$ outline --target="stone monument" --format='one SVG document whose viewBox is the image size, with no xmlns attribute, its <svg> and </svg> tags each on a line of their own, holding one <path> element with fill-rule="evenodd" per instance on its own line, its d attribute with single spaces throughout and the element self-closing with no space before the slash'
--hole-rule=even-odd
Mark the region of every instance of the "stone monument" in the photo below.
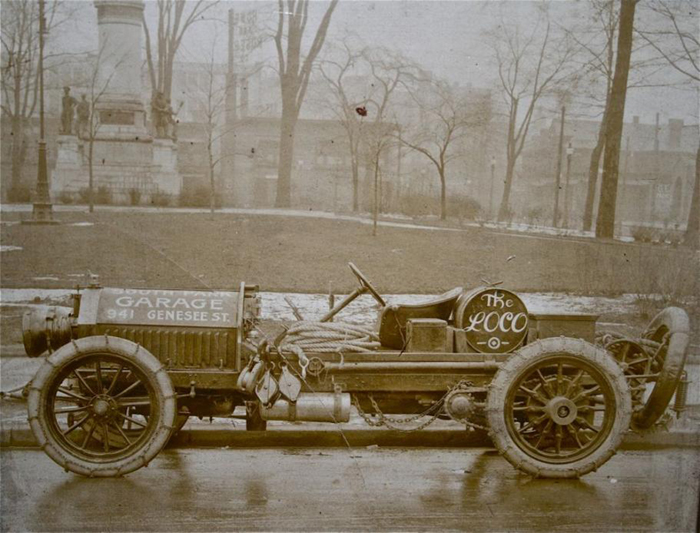
<svg viewBox="0 0 700 533">
<path fill-rule="evenodd" d="M 142 100 L 141 59 L 143 0 L 93 0 L 97 11 L 99 46 L 96 93 L 104 92 L 94 106 L 95 117 L 99 124 L 93 141 L 93 163 L 94 189 L 108 188 L 114 201 L 127 201 L 132 188 L 139 190 L 141 198 L 147 198 L 158 192 L 174 196 L 180 193 L 182 182 L 177 169 L 177 147 L 171 138 L 153 138 L 146 125 L 146 108 Z M 59 195 L 63 192 L 76 193 L 88 186 L 88 145 L 90 135 L 81 134 L 77 138 L 73 133 L 59 136 L 57 144 L 57 163 L 52 178 L 52 193 Z"/>
</svg>

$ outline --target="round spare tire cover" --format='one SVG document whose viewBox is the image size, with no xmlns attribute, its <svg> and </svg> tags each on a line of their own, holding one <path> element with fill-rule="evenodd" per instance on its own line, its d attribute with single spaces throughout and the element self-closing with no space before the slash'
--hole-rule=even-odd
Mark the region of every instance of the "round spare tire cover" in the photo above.
<svg viewBox="0 0 700 533">
<path fill-rule="evenodd" d="M 528 311 L 522 300 L 513 292 L 498 288 L 477 288 L 459 299 L 455 313 L 455 326 L 465 331 L 467 342 L 472 349 L 480 353 L 508 353 L 519 347 L 526 338 L 528 331 Z"/>
</svg>

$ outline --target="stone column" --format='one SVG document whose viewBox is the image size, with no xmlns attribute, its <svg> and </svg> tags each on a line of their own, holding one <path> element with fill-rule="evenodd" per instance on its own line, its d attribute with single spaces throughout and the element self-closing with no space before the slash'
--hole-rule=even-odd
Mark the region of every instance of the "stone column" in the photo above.
<svg viewBox="0 0 700 533">
<path fill-rule="evenodd" d="M 129 138 L 142 137 L 147 134 L 145 126 L 145 111 L 141 96 L 142 89 L 141 76 L 141 50 L 142 20 L 144 8 L 144 0 L 93 0 L 97 11 L 100 56 L 98 89 L 107 88 L 97 107 L 102 125 L 99 133 L 99 137 L 120 138 Z"/>
</svg>

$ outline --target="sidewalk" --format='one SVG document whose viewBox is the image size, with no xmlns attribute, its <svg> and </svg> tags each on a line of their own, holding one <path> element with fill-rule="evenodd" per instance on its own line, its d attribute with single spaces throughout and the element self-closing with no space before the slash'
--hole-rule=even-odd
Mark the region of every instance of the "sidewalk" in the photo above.
<svg viewBox="0 0 700 533">
<path fill-rule="evenodd" d="M 407 215 L 379 214 L 377 226 L 443 232 L 455 232 L 472 231 L 479 228 L 488 230 L 533 238 L 550 239 L 564 237 L 575 239 L 590 240 L 594 238 L 594 233 L 541 226 L 532 226 L 520 223 L 514 224 L 502 222 L 488 221 L 455 220 L 441 221 L 436 217 L 415 218 Z M 370 225 L 374 223 L 371 212 L 355 213 L 337 213 L 326 211 L 279 208 L 245 208 L 223 207 L 216 209 L 215 214 L 226 214 L 295 217 L 329 219 Z M 117 212 L 162 213 L 193 214 L 197 213 L 206 214 L 210 212 L 209 208 L 177 207 L 126 206 L 100 205 L 95 208 L 100 211 Z M 33 208 L 31 204 L 0 204 L 0 213 L 31 213 Z M 87 212 L 88 207 L 84 205 L 65 205 L 57 204 L 53 206 L 54 212 Z M 617 239 L 622 242 L 631 242 L 631 238 L 624 237 Z"/>
<path fill-rule="evenodd" d="M 201 421 L 188 422 L 184 429 L 171 439 L 169 446 L 187 448 L 191 447 L 248 448 L 292 447 L 349 447 L 353 448 L 376 447 L 412 447 L 455 448 L 492 447 L 492 443 L 485 431 L 465 431 L 460 425 L 447 423 L 452 427 L 437 425 L 417 432 L 402 432 L 365 426 L 361 427 L 355 423 L 337 425 L 309 423 L 269 423 L 267 431 L 261 432 L 246 431 L 244 421 L 229 419 L 216 419 L 213 423 Z M 640 435 L 630 432 L 625 437 L 621 449 L 630 450 L 663 449 L 681 447 L 700 448 L 700 424 L 697 420 L 683 428 L 675 427 L 671 431 Z M 26 421 L 0 422 L 0 448 L 31 448 L 38 446 Z"/>
</svg>

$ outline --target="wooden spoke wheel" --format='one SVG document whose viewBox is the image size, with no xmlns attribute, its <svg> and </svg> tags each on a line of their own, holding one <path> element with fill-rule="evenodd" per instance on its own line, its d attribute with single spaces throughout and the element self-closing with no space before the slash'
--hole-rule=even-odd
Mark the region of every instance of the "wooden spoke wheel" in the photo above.
<svg viewBox="0 0 700 533">
<path fill-rule="evenodd" d="M 611 353 L 622 369 L 628 381 L 634 410 L 643 405 L 646 388 L 646 384 L 648 380 L 658 374 L 660 369 L 658 368 L 659 359 L 654 357 L 653 353 L 645 348 L 637 342 L 629 339 L 617 339 L 605 345 L 605 349 Z"/>
<path fill-rule="evenodd" d="M 66 469 L 82 475 L 104 477 L 126 474 L 148 464 L 167 442 L 176 424 L 176 396 L 167 373 L 160 363 L 147 351 L 131 341 L 114 337 L 100 336 L 81 339 L 66 345 L 52 354 L 40 368 L 32 381 L 28 401 L 29 421 L 37 441 L 51 458 Z"/>
<path fill-rule="evenodd" d="M 127 416 L 122 419 L 121 431 L 111 424 L 108 428 L 109 442 L 113 445 L 116 443 L 120 445 L 126 445 L 123 434 L 128 438 L 137 437 L 141 431 L 141 427 L 135 424 L 131 419 L 139 419 L 143 422 L 147 421 L 149 415 L 141 413 L 127 408 L 122 411 Z M 185 425 L 189 419 L 189 414 L 179 411 L 176 419 L 175 426 L 172 432 L 171 437 L 175 436 Z M 82 433 L 89 432 L 96 422 L 92 419 L 85 422 L 81 429 Z M 94 430 L 92 437 L 96 442 L 103 442 L 103 432 L 98 430 Z M 69 425 L 71 425 L 80 419 L 73 414 L 70 414 L 67 420 Z"/>
<path fill-rule="evenodd" d="M 493 380 L 487 401 L 487 414 L 493 440 L 499 452 L 518 469 L 537 477 L 567 478 L 578 477 L 598 468 L 614 454 L 629 426 L 632 408 L 629 388 L 621 369 L 605 351 L 581 340 L 565 338 L 549 338 L 525 346 L 505 362 Z"/>
<path fill-rule="evenodd" d="M 642 343 L 646 340 L 653 341 L 651 345 L 645 348 L 650 358 L 649 375 L 646 382 L 651 384 L 650 391 L 646 391 L 648 395 L 635 412 L 631 423 L 635 429 L 646 429 L 651 427 L 665 412 L 674 394 L 684 368 L 689 340 L 689 332 L 690 328 L 688 315 L 681 308 L 670 307 L 663 310 L 652 320 L 644 333 Z"/>
</svg>

